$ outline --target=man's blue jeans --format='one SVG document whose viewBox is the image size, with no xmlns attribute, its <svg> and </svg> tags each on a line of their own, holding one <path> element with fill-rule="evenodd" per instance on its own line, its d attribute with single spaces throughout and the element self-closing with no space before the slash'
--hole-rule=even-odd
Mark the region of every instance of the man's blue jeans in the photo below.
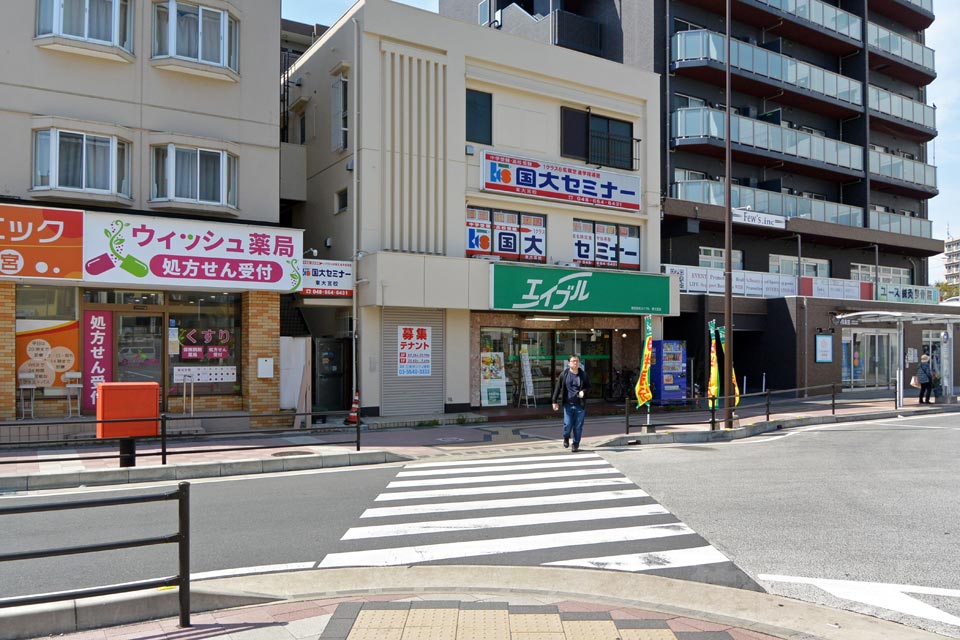
<svg viewBox="0 0 960 640">
<path fill-rule="evenodd" d="M 566 439 L 571 437 L 571 429 L 572 431 L 573 448 L 579 448 L 585 415 L 585 407 L 579 404 L 565 403 L 564 408 L 563 437 Z"/>
</svg>

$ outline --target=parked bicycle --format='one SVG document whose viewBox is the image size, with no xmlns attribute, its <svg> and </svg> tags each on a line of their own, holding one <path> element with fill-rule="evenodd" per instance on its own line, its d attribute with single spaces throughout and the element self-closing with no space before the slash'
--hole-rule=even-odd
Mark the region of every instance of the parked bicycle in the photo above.
<svg viewBox="0 0 960 640">
<path fill-rule="evenodd" d="M 635 398 L 635 386 L 637 374 L 637 369 L 625 369 L 613 370 L 613 380 L 606 386 L 607 394 L 604 399 L 613 402 L 621 402 L 626 400 Z"/>
</svg>

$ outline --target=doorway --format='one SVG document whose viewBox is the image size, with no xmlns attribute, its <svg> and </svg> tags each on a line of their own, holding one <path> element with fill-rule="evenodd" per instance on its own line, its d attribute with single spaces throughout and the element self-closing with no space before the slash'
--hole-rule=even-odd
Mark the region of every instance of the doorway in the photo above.
<svg viewBox="0 0 960 640">
<path fill-rule="evenodd" d="M 162 314 L 153 314 L 116 312 L 115 316 L 117 339 L 117 382 L 156 382 L 164 388 L 163 369 L 164 323 Z"/>
<path fill-rule="evenodd" d="M 890 388 L 895 385 L 897 361 L 898 339 L 895 330 L 876 329 L 856 330 L 844 327 L 842 337 L 842 375 L 844 387 L 849 389 Z"/>
</svg>

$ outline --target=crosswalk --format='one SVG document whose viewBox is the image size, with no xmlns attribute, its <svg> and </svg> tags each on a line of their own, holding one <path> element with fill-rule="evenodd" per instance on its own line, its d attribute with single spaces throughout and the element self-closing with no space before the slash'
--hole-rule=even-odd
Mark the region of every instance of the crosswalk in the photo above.
<svg viewBox="0 0 960 640">
<path fill-rule="evenodd" d="M 361 523 L 345 532 L 337 549 L 323 558 L 320 568 L 397 566 L 426 563 L 459 564 L 543 565 L 646 573 L 752 589 L 760 588 L 730 560 L 596 453 L 577 454 L 516 456 L 475 460 L 417 463 L 406 465 L 360 517 Z"/>
</svg>

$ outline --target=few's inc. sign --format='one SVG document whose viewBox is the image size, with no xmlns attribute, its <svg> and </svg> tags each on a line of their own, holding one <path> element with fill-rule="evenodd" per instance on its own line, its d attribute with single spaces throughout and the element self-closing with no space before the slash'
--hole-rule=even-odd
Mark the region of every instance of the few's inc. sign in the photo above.
<svg viewBox="0 0 960 640">
<path fill-rule="evenodd" d="M 786 225 L 786 217 L 739 208 L 732 208 L 732 222 L 780 229 L 785 229 Z"/>
</svg>

